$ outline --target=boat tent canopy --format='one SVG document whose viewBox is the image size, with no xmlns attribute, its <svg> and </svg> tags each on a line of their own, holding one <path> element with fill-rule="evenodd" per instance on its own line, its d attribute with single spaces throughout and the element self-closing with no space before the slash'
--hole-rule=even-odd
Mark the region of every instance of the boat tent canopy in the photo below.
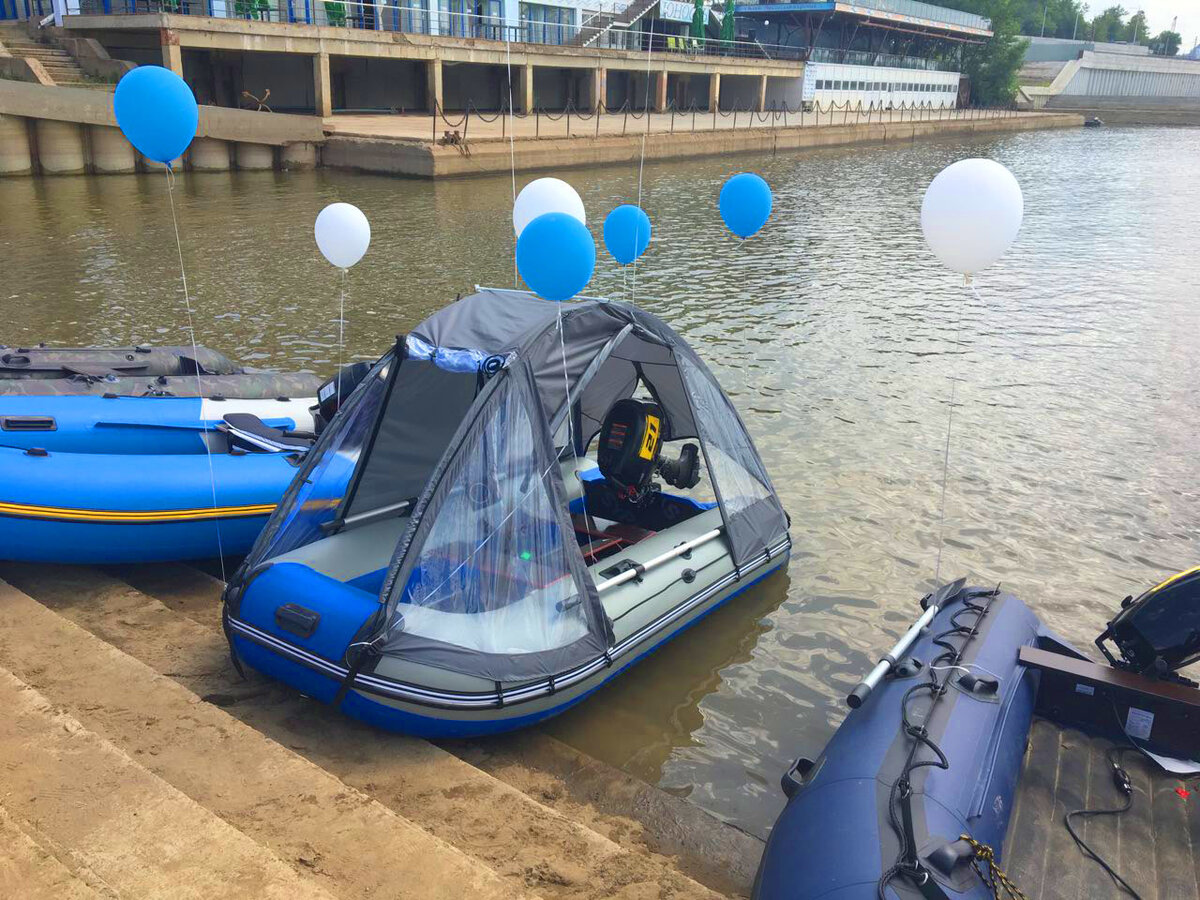
<svg viewBox="0 0 1200 900">
<path fill-rule="evenodd" d="M 583 455 L 614 403 L 644 389 L 662 407 L 664 440 L 696 439 L 700 444 L 735 566 L 758 559 L 786 535 L 787 520 L 745 426 L 705 365 L 676 332 L 656 317 L 628 304 L 587 298 L 558 306 L 521 291 L 482 289 L 436 312 L 401 339 L 354 392 L 315 446 L 244 566 L 246 574 L 282 555 L 331 536 L 386 533 L 396 547 L 386 568 L 351 585 L 378 592 L 380 608 L 358 635 L 359 647 L 501 682 L 550 677 L 604 655 L 613 632 L 574 534 L 569 508 L 574 458 Z"/>
</svg>

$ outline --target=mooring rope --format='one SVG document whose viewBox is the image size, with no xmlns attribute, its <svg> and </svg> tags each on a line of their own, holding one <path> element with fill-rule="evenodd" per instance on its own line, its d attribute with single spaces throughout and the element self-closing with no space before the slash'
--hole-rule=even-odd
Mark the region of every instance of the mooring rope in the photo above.
<svg viewBox="0 0 1200 900">
<path fill-rule="evenodd" d="M 182 251 L 182 247 L 173 193 L 174 187 L 174 176 L 169 163 L 165 169 L 169 202 L 185 300 L 185 306 L 194 364 L 196 368 L 197 393 L 200 404 L 200 421 L 203 434 L 203 441 L 209 471 L 212 507 L 215 513 L 218 507 L 215 479 L 215 473 L 209 441 L 209 431 L 203 410 L 204 397 L 202 388 L 201 363 L 199 358 L 188 286 Z M 214 518 L 222 582 L 227 583 L 227 578 L 219 518 Z"/>
</svg>

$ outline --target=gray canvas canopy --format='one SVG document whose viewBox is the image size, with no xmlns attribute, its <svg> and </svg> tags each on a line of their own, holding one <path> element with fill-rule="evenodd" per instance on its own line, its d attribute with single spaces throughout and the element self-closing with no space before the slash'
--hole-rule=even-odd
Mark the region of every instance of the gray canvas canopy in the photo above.
<svg viewBox="0 0 1200 900">
<path fill-rule="evenodd" d="M 759 557 L 786 536 L 787 520 L 745 427 L 706 366 L 675 331 L 653 315 L 624 303 L 585 298 L 559 306 L 520 291 L 483 289 L 431 315 L 399 341 L 358 388 L 317 443 L 246 563 L 248 569 L 328 536 L 360 529 L 378 542 L 384 534 L 395 550 L 375 580 L 348 583 L 378 592 L 380 608 L 360 637 L 383 653 L 502 682 L 547 677 L 605 654 L 613 633 L 573 530 L 561 464 L 585 453 L 614 403 L 646 390 L 662 409 L 665 441 L 698 440 L 736 567 Z"/>
</svg>

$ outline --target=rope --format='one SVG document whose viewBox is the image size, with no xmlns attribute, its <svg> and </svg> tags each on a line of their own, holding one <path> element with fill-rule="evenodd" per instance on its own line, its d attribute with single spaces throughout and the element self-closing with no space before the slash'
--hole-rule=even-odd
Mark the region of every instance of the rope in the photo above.
<svg viewBox="0 0 1200 900">
<path fill-rule="evenodd" d="M 646 128 L 642 136 L 638 175 L 638 187 L 637 204 L 638 210 L 642 209 L 643 192 L 643 180 L 646 140 L 651 128 L 652 118 L 649 114 L 649 98 L 653 40 L 655 19 L 650 20 L 649 38 L 647 42 L 647 61 L 644 112 L 646 116 Z M 633 303 L 636 297 L 637 257 L 631 262 L 631 275 L 629 295 L 629 302 Z M 635 242 L 637 232 L 635 227 Z"/>
<path fill-rule="evenodd" d="M 203 396 L 201 370 L 195 333 L 179 229 L 173 194 L 174 178 L 171 167 L 168 163 L 165 169 L 169 203 L 177 248 L 177 252 L 185 301 L 188 328 L 196 371 L 197 393 L 201 403 L 201 424 L 206 457 L 209 471 L 212 506 L 214 513 L 218 507 L 215 481 L 215 472 L 212 460 L 212 452 L 208 441 L 209 433 L 207 422 L 203 415 Z M 214 518 L 222 581 L 226 584 L 227 578 L 219 518 Z"/>
<path fill-rule="evenodd" d="M 515 171 L 515 122 L 513 118 L 513 103 L 511 57 L 511 43 L 506 29 L 505 37 L 508 103 L 508 114 L 510 153 L 510 166 L 512 185 L 512 198 L 514 206 L 517 198 Z M 515 248 L 516 236 L 514 231 L 514 248 L 513 255 L 514 277 L 514 288 L 519 287 L 519 274 L 517 265 Z"/>
<path fill-rule="evenodd" d="M 996 863 L 994 850 L 990 846 L 982 844 L 966 834 L 961 834 L 960 839 L 966 841 L 976 853 L 971 865 L 983 882 L 991 890 L 995 900 L 1002 900 L 1001 888 L 1010 900 L 1028 900 L 1025 894 L 1014 884 L 1003 870 Z M 986 876 L 981 867 L 981 863 L 986 864 L 988 869 Z"/>
<path fill-rule="evenodd" d="M 341 381 L 340 374 L 343 367 L 344 355 L 344 344 L 345 302 L 346 282 L 348 273 L 347 269 L 341 268 L 338 328 L 338 361 L 335 375 L 337 408 L 341 407 Z"/>
</svg>

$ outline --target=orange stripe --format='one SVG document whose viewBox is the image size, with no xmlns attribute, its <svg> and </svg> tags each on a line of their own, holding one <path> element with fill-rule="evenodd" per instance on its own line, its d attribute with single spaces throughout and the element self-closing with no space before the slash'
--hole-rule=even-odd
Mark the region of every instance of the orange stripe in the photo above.
<svg viewBox="0 0 1200 900">
<path fill-rule="evenodd" d="M 275 510 L 276 504 L 259 504 L 228 507 L 151 511 L 132 511 L 72 509 L 0 502 L 0 515 L 19 517 L 90 522 L 112 522 L 141 523 L 199 521 L 207 519 L 228 518 L 268 515 Z"/>
</svg>

